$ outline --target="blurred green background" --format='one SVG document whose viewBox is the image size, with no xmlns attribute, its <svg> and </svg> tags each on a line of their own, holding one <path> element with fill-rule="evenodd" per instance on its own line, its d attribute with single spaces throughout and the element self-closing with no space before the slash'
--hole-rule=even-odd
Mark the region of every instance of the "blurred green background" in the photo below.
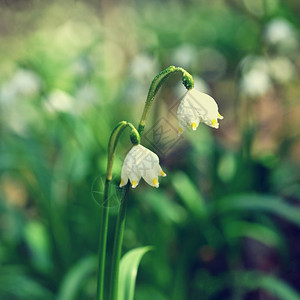
<svg viewBox="0 0 300 300">
<path fill-rule="evenodd" d="M 142 260 L 137 281 L 136 300 L 153 300 L 300 299 L 300 125 L 299 28 L 300 2 L 296 0 L 108 1 L 58 1 L 2 0 L 0 4 L 0 285 L 0 300 L 37 299 L 95 299 L 96 279 L 96 258 L 99 228 L 99 208 L 97 204 L 103 190 L 102 179 L 105 174 L 108 137 L 114 125 L 123 119 L 138 124 L 151 81 L 158 72 L 170 65 L 182 66 L 194 76 L 196 88 L 215 97 L 224 118 L 217 130 L 200 125 L 196 132 L 188 131 L 182 139 L 177 137 L 176 105 L 184 93 L 179 76 L 171 77 L 160 91 L 145 130 L 142 143 L 158 154 L 163 168 L 168 176 L 160 180 L 160 189 L 154 189 L 141 182 L 136 191 L 131 189 L 124 241 L 124 252 L 139 246 L 153 245 L 155 249 Z M 122 161 L 131 145 L 126 132 L 118 148 L 114 168 L 114 184 L 118 186 Z M 112 209 L 111 224 L 113 229 L 116 209 Z M 112 241 L 112 229 L 109 235 L 109 246 Z M 162 136 L 170 140 L 162 144 Z"/>
</svg>

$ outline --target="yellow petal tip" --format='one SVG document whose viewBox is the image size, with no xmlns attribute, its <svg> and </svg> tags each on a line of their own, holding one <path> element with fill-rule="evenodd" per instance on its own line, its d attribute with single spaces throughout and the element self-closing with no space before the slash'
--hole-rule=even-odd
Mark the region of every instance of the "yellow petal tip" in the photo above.
<svg viewBox="0 0 300 300">
<path fill-rule="evenodd" d="M 217 123 L 218 124 L 216 119 L 213 119 L 212 122 L 212 126 L 215 127 L 216 127 Z"/>
<path fill-rule="evenodd" d="M 224 117 L 219 113 L 218 112 L 218 117 L 219 119 L 223 119 Z"/>
<path fill-rule="evenodd" d="M 180 127 L 178 131 L 180 134 L 183 133 L 183 129 L 181 128 Z"/>
<path fill-rule="evenodd" d="M 153 187 L 154 185 L 157 189 L 159 186 L 157 178 L 153 178 L 152 183 L 153 183 Z"/>
<path fill-rule="evenodd" d="M 196 130 L 197 126 L 198 125 L 194 122 L 190 124 L 192 125 L 191 126 L 193 130 Z"/>
<path fill-rule="evenodd" d="M 137 186 L 137 182 L 134 180 L 131 181 L 132 187 L 133 188 L 135 188 Z"/>
<path fill-rule="evenodd" d="M 165 177 L 166 176 L 167 176 L 165 172 L 162 170 L 161 171 L 161 176 Z"/>
</svg>

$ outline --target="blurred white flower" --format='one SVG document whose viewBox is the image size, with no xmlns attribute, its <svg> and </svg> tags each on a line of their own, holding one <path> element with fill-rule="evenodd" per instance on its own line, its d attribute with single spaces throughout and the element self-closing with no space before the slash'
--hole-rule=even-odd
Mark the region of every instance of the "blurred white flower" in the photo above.
<svg viewBox="0 0 300 300">
<path fill-rule="evenodd" d="M 1 109 L 6 112 L 1 115 L 4 125 L 19 135 L 26 136 L 29 123 L 40 125 L 40 116 L 37 112 L 32 98 L 37 96 L 41 88 L 42 83 L 38 75 L 29 70 L 23 69 L 17 69 L 11 78 L 10 78 L 0 86 L 0 101 Z"/>
<path fill-rule="evenodd" d="M 49 96 L 45 103 L 45 106 L 48 111 L 52 113 L 57 112 L 75 113 L 76 111 L 74 100 L 70 95 L 65 92 L 61 90 L 54 90 Z"/>
<path fill-rule="evenodd" d="M 139 54 L 134 57 L 129 66 L 128 72 L 130 76 L 129 78 L 128 87 L 125 91 L 125 99 L 129 101 L 135 102 L 139 102 L 141 98 L 145 98 L 145 92 L 148 88 L 149 82 L 152 78 L 152 75 L 158 72 L 158 64 L 156 59 L 145 54 Z"/>
<path fill-rule="evenodd" d="M 261 56 L 255 56 L 249 55 L 242 60 L 241 65 L 241 70 L 242 76 L 240 82 L 240 88 L 242 93 L 248 96 L 253 97 L 261 96 L 268 92 L 272 86 L 272 82 L 269 73 L 269 66 L 268 62 L 266 58 Z"/>
<path fill-rule="evenodd" d="M 261 56 L 249 55 L 245 57 L 242 60 L 240 65 L 242 74 L 244 74 L 248 73 L 253 70 L 257 70 L 263 72 L 268 72 L 268 62 L 266 58 L 267 57 Z"/>
<path fill-rule="evenodd" d="M 142 81 L 146 80 L 147 81 L 151 78 L 153 73 L 157 73 L 158 65 L 156 60 L 149 56 L 145 54 L 140 54 L 136 56 L 135 56 L 131 63 L 129 67 L 129 72 L 132 77 L 136 80 Z"/>
<path fill-rule="evenodd" d="M 159 187 L 158 176 L 166 176 L 159 164 L 159 159 L 157 155 L 148 149 L 140 145 L 134 145 L 128 153 L 124 161 L 122 169 L 120 187 L 126 185 L 129 179 L 131 183 L 133 188 L 134 188 L 138 185 L 141 178 L 142 177 L 148 184 L 157 188 Z"/>
<path fill-rule="evenodd" d="M 291 23 L 290 23 L 286 20 L 282 18 L 276 18 L 272 20 L 266 25 L 266 27 L 264 33 L 264 38 L 266 42 L 272 45 L 274 45 L 279 46 L 281 50 L 293 50 L 298 48 L 299 40 L 295 29 Z"/>
<path fill-rule="evenodd" d="M 281 56 L 283 57 L 276 57 L 269 60 L 269 65 L 270 73 L 273 79 L 280 83 L 285 83 L 293 79 L 296 75 L 296 70 L 294 66 L 290 60 L 285 57 Z"/>
<path fill-rule="evenodd" d="M 179 65 L 186 69 L 189 69 L 195 62 L 197 58 L 196 56 L 197 52 L 194 46 L 192 45 L 186 44 L 184 44 L 174 49 L 171 60 L 175 65 Z"/>
<path fill-rule="evenodd" d="M 208 95 L 204 93 L 202 93 L 195 89 L 190 89 L 192 90 L 187 91 L 184 97 L 181 101 L 178 108 L 177 113 L 178 120 L 179 124 L 179 134 L 181 134 L 187 126 L 191 126 L 195 131 L 201 121 L 202 122 L 211 127 L 215 128 L 219 128 L 218 119 L 223 119 L 223 117 L 219 114 L 218 110 L 218 106 L 214 99 Z"/>
<path fill-rule="evenodd" d="M 3 104 L 7 103 L 12 105 L 12 101 L 18 101 L 22 97 L 31 97 L 36 95 L 39 91 L 41 87 L 41 81 L 39 77 L 33 72 L 28 70 L 20 69 L 16 71 L 16 72 L 11 79 L 4 83 L 0 91 L 0 100 Z"/>
<path fill-rule="evenodd" d="M 243 76 L 241 80 L 240 87 L 243 93 L 249 96 L 255 97 L 264 95 L 271 87 L 272 86 L 270 78 L 267 72 L 260 70 L 255 69 L 247 73 Z"/>
</svg>

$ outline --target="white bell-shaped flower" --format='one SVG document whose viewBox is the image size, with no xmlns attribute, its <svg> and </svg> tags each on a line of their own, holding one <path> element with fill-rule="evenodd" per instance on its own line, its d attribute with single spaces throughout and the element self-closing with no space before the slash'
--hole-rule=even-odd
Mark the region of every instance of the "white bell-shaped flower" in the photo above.
<svg viewBox="0 0 300 300">
<path fill-rule="evenodd" d="M 157 188 L 159 187 L 158 176 L 166 176 L 159 164 L 159 159 L 157 155 L 148 149 L 140 145 L 134 145 L 128 153 L 124 161 L 122 169 L 120 187 L 126 185 L 129 179 L 133 188 L 134 188 L 138 185 L 141 178 L 142 177 L 148 184 Z"/>
<path fill-rule="evenodd" d="M 201 121 L 202 122 L 211 127 L 215 128 L 219 128 L 218 119 L 223 119 L 223 116 L 220 115 L 218 111 L 218 106 L 214 99 L 208 95 L 204 93 L 200 92 L 193 88 L 193 89 L 187 91 L 184 97 L 181 101 L 178 108 L 177 113 L 178 120 L 179 124 L 179 135 L 184 131 L 186 127 L 190 126 L 194 131 L 198 126 Z"/>
</svg>

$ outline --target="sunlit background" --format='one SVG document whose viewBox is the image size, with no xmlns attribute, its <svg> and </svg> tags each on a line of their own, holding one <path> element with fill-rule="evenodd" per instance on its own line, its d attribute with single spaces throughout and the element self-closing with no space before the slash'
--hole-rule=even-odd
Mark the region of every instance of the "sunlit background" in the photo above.
<svg viewBox="0 0 300 300">
<path fill-rule="evenodd" d="M 171 77 L 162 88 L 156 100 L 145 130 L 142 143 L 158 154 L 163 168 L 168 176 L 160 180 L 160 189 L 155 189 L 142 182 L 130 195 L 124 242 L 124 252 L 139 246 L 153 245 L 154 249 L 143 258 L 137 278 L 136 300 L 218 300 L 233 299 L 300 300 L 300 76 L 299 28 L 300 2 L 296 0 L 108 1 L 58 1 L 2 0 L 0 4 L 0 291 L 0 300 L 53 299 L 66 300 L 95 299 L 96 279 L 96 258 L 99 228 L 99 200 L 103 191 L 102 179 L 105 174 L 108 137 L 115 124 L 124 119 L 138 125 L 150 83 L 156 74 L 170 65 L 181 66 L 194 75 L 196 88 L 215 97 L 224 118 L 218 130 L 200 125 L 196 132 L 189 131 L 180 139 L 177 135 L 176 108 L 185 91 L 178 76 Z M 126 132 L 118 148 L 114 166 L 114 185 L 119 185 L 122 162 L 131 144 Z M 162 141 L 161 136 L 169 138 L 169 144 Z M 112 228 L 115 212 L 112 208 Z"/>
</svg>

